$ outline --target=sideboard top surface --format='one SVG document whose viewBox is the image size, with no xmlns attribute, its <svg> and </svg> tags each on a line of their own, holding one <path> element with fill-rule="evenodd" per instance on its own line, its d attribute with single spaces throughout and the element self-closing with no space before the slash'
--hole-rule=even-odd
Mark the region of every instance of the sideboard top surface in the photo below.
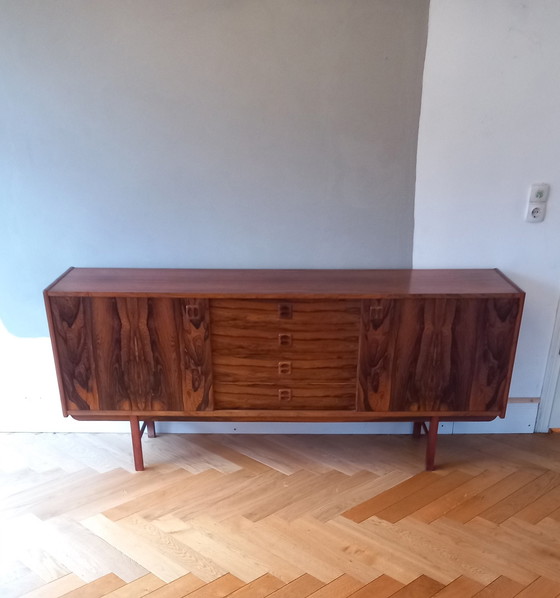
<svg viewBox="0 0 560 598">
<path fill-rule="evenodd" d="M 45 290 L 49 296 L 63 295 L 108 296 L 126 295 L 149 296 L 155 295 L 218 298 L 222 297 L 257 298 L 263 299 L 281 297 L 316 298 L 324 296 L 341 298 L 404 297 L 408 296 L 459 295 L 484 296 L 501 294 L 508 295 L 518 295 L 523 292 L 497 269 L 429 270 L 408 269 L 394 270 L 336 270 L 314 269 L 308 270 L 240 269 L 155 269 L 133 268 L 71 268 Z"/>
</svg>

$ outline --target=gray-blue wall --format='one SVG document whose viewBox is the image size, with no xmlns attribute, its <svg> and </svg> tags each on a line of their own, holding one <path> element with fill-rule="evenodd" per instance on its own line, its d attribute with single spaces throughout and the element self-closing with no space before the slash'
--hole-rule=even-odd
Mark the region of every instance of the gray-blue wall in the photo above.
<svg viewBox="0 0 560 598">
<path fill-rule="evenodd" d="M 69 266 L 244 267 L 410 267 L 412 250 L 416 146 L 428 15 L 427 0 L 0 0 L 0 318 L 14 335 L 39 336 L 47 334 L 41 296 L 42 288 Z"/>
</svg>

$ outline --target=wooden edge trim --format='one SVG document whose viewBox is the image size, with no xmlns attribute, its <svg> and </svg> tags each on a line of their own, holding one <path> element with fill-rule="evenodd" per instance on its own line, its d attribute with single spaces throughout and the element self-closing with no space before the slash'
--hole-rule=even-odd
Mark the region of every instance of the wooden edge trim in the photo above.
<svg viewBox="0 0 560 598">
<path fill-rule="evenodd" d="M 248 410 L 240 411 L 226 410 L 210 412 L 165 412 L 115 411 L 85 411 L 69 410 L 68 414 L 77 420 L 90 421 L 128 421 L 132 417 L 137 417 L 142 420 L 147 419 L 157 421 L 223 421 L 239 422 L 243 421 L 274 422 L 338 423 L 361 422 L 421 422 L 436 417 L 442 422 L 457 421 L 491 421 L 500 415 L 498 411 L 490 412 L 485 411 L 475 412 L 448 412 L 444 414 L 440 412 L 431 412 L 412 414 L 404 412 L 390 412 L 374 414 L 370 412 L 360 413 L 344 412 L 290 411 L 273 410 L 262 411 L 256 410 L 252 412 Z"/>
<path fill-rule="evenodd" d="M 71 266 L 64 272 L 59 276 L 48 286 L 44 289 L 44 294 L 48 293 L 54 286 L 70 272 L 76 268 L 72 266 Z"/>
<path fill-rule="evenodd" d="M 62 374 L 60 366 L 60 360 L 57 345 L 55 339 L 56 337 L 49 296 L 46 289 L 43 294 L 46 310 L 49 332 L 50 340 L 54 358 L 54 362 L 62 409 L 63 415 L 64 417 L 68 417 L 69 413 L 68 406 L 68 402 L 64 391 Z"/>
<path fill-rule="evenodd" d="M 479 298 L 483 299 L 502 298 L 520 298 L 520 293 L 515 291 L 496 293 L 463 292 L 459 293 L 373 293 L 309 292 L 288 291 L 268 292 L 257 293 L 244 291 L 237 292 L 230 292 L 148 291 L 62 291 L 52 290 L 48 288 L 48 293 L 53 296 L 119 297 L 159 297 L 179 299 L 207 299 L 211 300 L 226 299 L 266 300 L 276 301 L 280 299 L 295 301 L 320 300 L 338 301 L 388 299 L 436 299 Z"/>
<path fill-rule="evenodd" d="M 519 299 L 519 308 L 513 336 L 509 359 L 509 365 L 506 379 L 508 382 L 504 390 L 504 398 L 499 417 L 503 419 L 505 417 L 508 403 L 507 399 L 509 393 L 517 348 L 520 331 L 525 298 L 525 294 L 523 291 Z"/>
<path fill-rule="evenodd" d="M 68 417 L 69 413 L 68 408 L 68 402 L 63 387 L 61 370 L 59 365 L 60 361 L 57 346 L 55 340 L 55 331 L 50 302 L 50 290 L 71 271 L 75 268 L 71 266 L 44 289 L 43 294 L 47 317 L 49 332 L 54 359 L 55 368 L 61 403 L 63 415 L 64 417 Z"/>
<path fill-rule="evenodd" d="M 524 295 L 525 295 L 525 292 L 498 268 L 494 268 L 494 269 L 498 275 L 499 275 L 513 287 L 520 293 Z"/>
</svg>

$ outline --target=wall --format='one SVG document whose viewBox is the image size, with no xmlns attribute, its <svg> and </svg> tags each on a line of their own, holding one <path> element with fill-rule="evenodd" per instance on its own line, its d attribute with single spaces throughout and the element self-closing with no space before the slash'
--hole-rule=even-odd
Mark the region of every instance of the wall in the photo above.
<svg viewBox="0 0 560 598">
<path fill-rule="evenodd" d="M 0 254 L 10 258 L 0 261 L 0 351 L 5 369 L 0 382 L 4 430 L 23 425 L 47 430 L 60 425 L 41 290 L 68 266 L 243 267 L 409 267 L 412 259 L 413 206 L 417 134 L 429 0 L 161 0 L 0 0 L 0 110 L 3 142 L 0 147 Z"/>
<path fill-rule="evenodd" d="M 560 80 L 557 75 L 560 58 L 558 31 L 560 24 L 560 4 L 555 0 L 452 0 L 432 0 L 421 113 L 418 150 L 413 261 L 415 267 L 499 267 L 528 293 L 511 391 L 515 397 L 539 397 L 560 293 L 560 174 L 558 158 L 560 153 Z M 542 224 L 524 223 L 524 216 L 529 188 L 533 182 L 548 182 L 551 186 L 547 217 Z"/>
</svg>

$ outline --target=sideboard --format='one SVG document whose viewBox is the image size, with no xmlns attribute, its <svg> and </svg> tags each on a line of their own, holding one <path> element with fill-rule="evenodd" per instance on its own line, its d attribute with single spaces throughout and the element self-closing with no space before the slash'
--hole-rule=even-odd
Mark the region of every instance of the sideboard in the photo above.
<svg viewBox="0 0 560 598">
<path fill-rule="evenodd" d="M 48 287 L 44 293 L 64 416 L 71 416 L 79 420 L 129 420 L 136 470 L 144 469 L 141 440 L 144 430 L 155 436 L 155 421 L 170 420 L 320 422 L 411 421 L 415 437 L 427 432 L 426 469 L 434 469 L 438 422 L 464 420 L 488 421 L 505 414 L 525 293 L 498 270 L 239 270 L 71 268 Z"/>
</svg>

